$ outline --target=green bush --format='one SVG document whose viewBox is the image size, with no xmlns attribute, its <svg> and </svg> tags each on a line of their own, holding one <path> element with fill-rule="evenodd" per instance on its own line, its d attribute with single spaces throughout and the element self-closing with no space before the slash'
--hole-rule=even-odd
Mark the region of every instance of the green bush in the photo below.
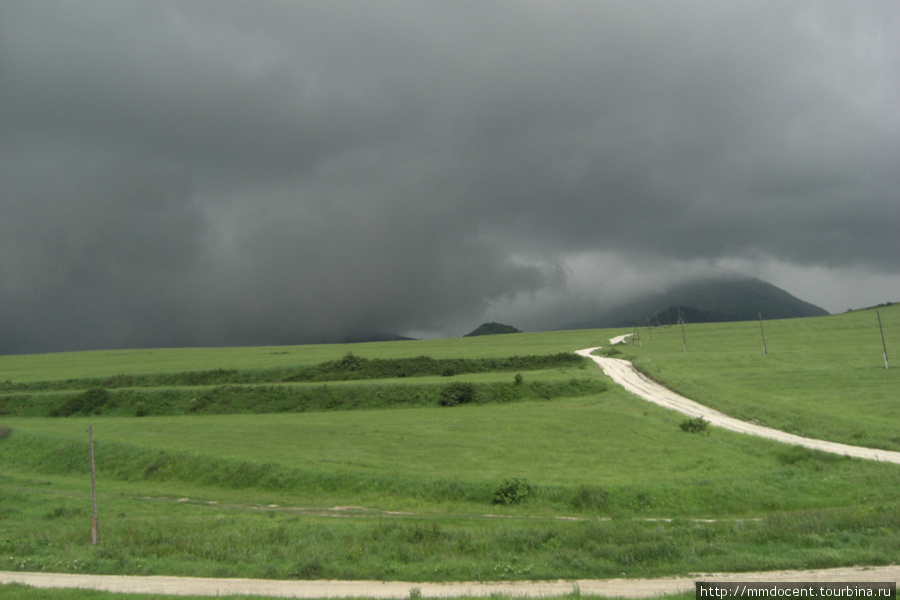
<svg viewBox="0 0 900 600">
<path fill-rule="evenodd" d="M 349 371 L 357 370 L 362 366 L 364 359 L 356 356 L 351 352 L 347 352 L 347 354 L 341 359 L 340 363 L 340 370 Z"/>
<path fill-rule="evenodd" d="M 455 382 L 446 386 L 442 391 L 440 397 L 440 406 L 455 406 L 461 404 L 470 403 L 476 401 L 477 395 L 476 389 L 473 384 L 465 382 Z"/>
<path fill-rule="evenodd" d="M 705 433 L 709 424 L 710 423 L 701 417 L 694 418 L 683 421 L 680 426 L 683 431 L 690 433 Z"/>
<path fill-rule="evenodd" d="M 493 493 L 492 504 L 500 504 L 509 505 L 522 503 L 528 499 L 532 492 L 532 487 L 524 480 L 517 478 L 509 478 L 503 480 L 497 489 Z"/>
</svg>

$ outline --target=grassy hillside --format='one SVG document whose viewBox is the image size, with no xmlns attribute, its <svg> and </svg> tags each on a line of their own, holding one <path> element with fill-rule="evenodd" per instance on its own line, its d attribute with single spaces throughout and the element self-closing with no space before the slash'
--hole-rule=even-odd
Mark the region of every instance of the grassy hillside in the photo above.
<svg viewBox="0 0 900 600">
<path fill-rule="evenodd" d="M 879 309 L 889 354 L 893 348 L 896 355 L 893 369 L 885 369 L 881 337 L 874 308 L 829 317 L 772 321 L 739 323 L 719 324 L 688 324 L 685 328 L 688 352 L 684 352 L 681 327 L 640 329 L 640 342 L 618 347 L 625 357 L 633 358 L 641 370 L 687 397 L 736 417 L 797 434 L 850 444 L 900 451 L 900 333 L 900 304 Z"/>
<path fill-rule="evenodd" d="M 523 333 L 512 336 L 481 336 L 474 338 L 460 338 L 343 344 L 233 348 L 193 348 L 97 351 L 49 354 L 0 356 L 0 381 L 22 382 L 91 377 L 107 377 L 123 374 L 164 373 L 221 369 L 264 369 L 288 366 L 311 365 L 340 359 L 349 352 L 361 357 L 389 359 L 428 356 L 436 359 L 453 358 L 492 358 L 513 356 L 554 354 L 607 343 L 606 330 L 574 330 L 557 332 Z"/>
<path fill-rule="evenodd" d="M 356 409 L 254 414 L 204 414 L 135 417 L 116 408 L 97 415 L 52 418 L 0 415 L 0 569 L 293 578 L 348 578 L 426 580 L 585 578 L 895 563 L 900 555 L 900 468 L 799 449 L 714 429 L 704 436 L 681 431 L 683 417 L 634 398 L 610 383 L 597 369 L 560 365 L 547 368 L 343 381 L 265 384 L 294 392 L 305 386 L 340 388 L 362 399 Z M 807 423 L 824 432 L 865 430 L 867 438 L 890 445 L 891 402 L 898 388 L 893 369 L 886 372 L 864 331 L 874 313 L 862 312 L 832 317 L 764 323 L 769 354 L 763 355 L 758 322 L 687 326 L 688 353 L 682 351 L 680 328 L 642 331 L 638 344 L 617 349 L 700 401 L 732 403 L 726 411 L 754 410 L 770 423 L 789 422 L 804 405 Z M 371 360 L 428 356 L 436 359 L 545 355 L 603 344 L 618 331 L 597 330 L 339 346 L 118 352 L 0 358 L 0 378 L 15 386 L 57 389 L 8 393 L 71 393 L 88 378 L 128 375 L 163 387 L 155 373 L 184 379 L 186 373 L 235 369 L 256 374 L 344 360 L 348 353 Z M 539 384 L 560 393 L 450 406 L 434 401 L 361 407 L 392 386 L 400 390 L 443 389 L 451 383 L 513 387 Z M 85 428 L 95 430 L 102 544 L 89 545 L 90 489 Z M 897 329 L 899 312 L 894 306 L 882 313 L 889 345 Z M 839 389 L 867 401 L 841 410 Z M 825 339 L 835 341 L 841 352 L 824 349 Z M 258 384 L 244 384 L 252 401 Z M 841 418 L 841 427 L 816 423 Z M 791 402 L 768 399 L 777 392 Z M 136 389 L 110 387 L 110 394 Z"/>
</svg>

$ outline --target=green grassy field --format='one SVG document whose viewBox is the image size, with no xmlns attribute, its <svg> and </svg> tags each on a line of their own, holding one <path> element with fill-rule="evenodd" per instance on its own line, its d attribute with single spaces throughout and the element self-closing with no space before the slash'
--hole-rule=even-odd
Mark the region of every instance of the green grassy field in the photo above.
<svg viewBox="0 0 900 600">
<path fill-rule="evenodd" d="M 684 417 L 637 399 L 607 381 L 598 369 L 574 365 L 517 372 L 475 373 L 326 383 L 363 399 L 386 394 L 373 409 L 366 404 L 250 414 L 257 388 L 250 385 L 232 408 L 245 414 L 194 413 L 135 417 L 126 401 L 89 416 L 49 417 L 0 415 L 0 569 L 11 570 L 281 578 L 336 578 L 423 581 L 594 578 L 895 563 L 900 555 L 900 468 L 800 449 L 715 429 L 701 436 L 680 429 Z M 758 323 L 687 325 L 688 353 L 683 352 L 680 329 L 642 330 L 640 343 L 616 349 L 686 395 L 738 416 L 828 439 L 895 449 L 899 387 L 895 369 L 884 370 L 876 322 L 874 353 L 871 342 L 873 311 L 862 311 L 827 318 L 764 322 L 769 355 L 763 355 Z M 262 371 L 338 361 L 349 352 L 364 358 L 495 358 L 551 354 L 599 345 L 621 331 L 577 331 L 376 344 L 242 349 L 164 350 L 0 358 L 0 381 L 74 395 L 86 378 L 223 369 Z M 90 546 L 90 488 L 86 430 L 91 425 L 96 442 L 102 544 Z M 458 406 L 440 406 L 438 392 L 456 381 L 476 384 L 480 400 Z M 897 306 L 881 309 L 889 351 L 900 325 Z M 417 403 L 393 404 L 390 387 L 424 394 Z M 503 390 L 544 390 L 491 396 L 500 384 Z M 293 391 L 310 384 L 266 384 Z M 141 388 L 110 388 L 110 398 L 123 391 Z"/>
<path fill-rule="evenodd" d="M 623 357 L 632 358 L 641 370 L 687 397 L 735 417 L 800 435 L 856 445 L 899 451 L 900 447 L 900 304 L 880 309 L 888 350 L 896 352 L 894 368 L 885 370 L 881 338 L 874 309 L 862 310 L 826 318 L 764 321 L 763 326 L 768 354 L 763 353 L 762 333 L 758 322 L 686 325 L 688 351 L 684 352 L 680 327 L 654 329 L 641 328 L 641 344 L 620 346 Z"/>
</svg>

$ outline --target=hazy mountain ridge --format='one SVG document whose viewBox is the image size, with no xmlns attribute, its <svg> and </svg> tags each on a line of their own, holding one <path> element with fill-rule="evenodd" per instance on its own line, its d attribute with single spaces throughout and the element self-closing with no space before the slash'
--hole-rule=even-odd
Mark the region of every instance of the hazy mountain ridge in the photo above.
<svg viewBox="0 0 900 600">
<path fill-rule="evenodd" d="M 610 309 L 602 309 L 591 327 L 611 327 L 632 326 L 636 321 L 643 324 L 649 318 L 653 323 L 658 318 L 661 324 L 677 322 L 677 309 L 681 308 L 687 320 L 693 322 L 716 322 L 754 320 L 761 314 L 764 319 L 776 319 L 829 315 L 825 309 L 797 298 L 786 291 L 758 278 L 742 276 L 726 276 L 685 282 L 671 287 L 663 291 L 640 296 Z"/>
</svg>

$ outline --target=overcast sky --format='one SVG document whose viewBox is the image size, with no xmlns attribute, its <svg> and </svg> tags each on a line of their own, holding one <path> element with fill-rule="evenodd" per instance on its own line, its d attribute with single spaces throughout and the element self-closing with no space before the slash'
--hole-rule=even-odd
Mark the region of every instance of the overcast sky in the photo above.
<svg viewBox="0 0 900 600">
<path fill-rule="evenodd" d="M 334 340 L 371 331 L 417 336 L 462 335 L 489 319 L 532 330 L 559 327 L 635 291 L 661 286 L 672 280 L 726 269 L 760 277 L 832 312 L 900 299 L 900 7 L 896 0 L 604 1 L 579 2 L 453 1 L 2 0 L 0 9 L 0 354 L 152 346 L 276 344 Z"/>
</svg>

